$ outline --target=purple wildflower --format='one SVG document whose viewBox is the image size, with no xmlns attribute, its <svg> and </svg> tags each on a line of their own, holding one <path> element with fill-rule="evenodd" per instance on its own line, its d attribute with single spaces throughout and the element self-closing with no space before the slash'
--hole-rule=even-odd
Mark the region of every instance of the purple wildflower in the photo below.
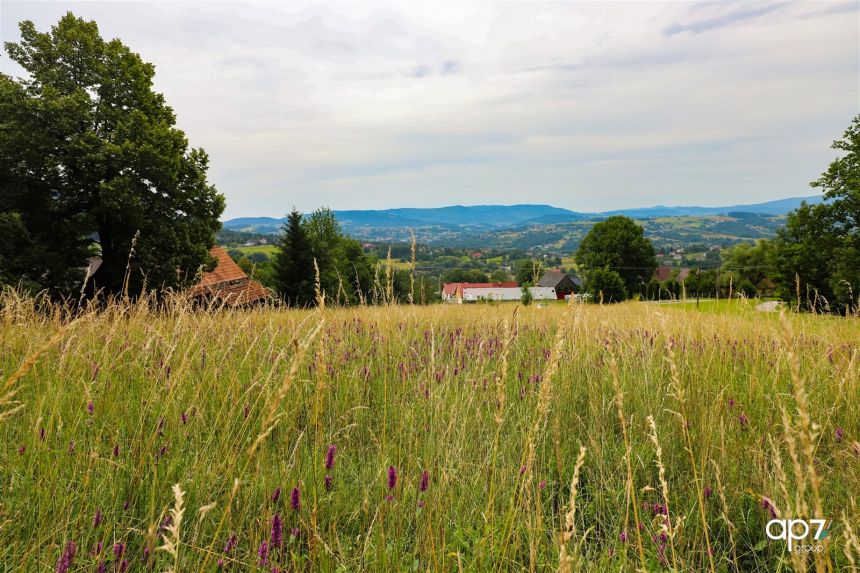
<svg viewBox="0 0 860 573">
<path fill-rule="evenodd" d="M 260 565 L 264 565 L 268 563 L 268 546 L 266 541 L 262 541 L 258 549 L 258 555 L 259 559 L 258 564 Z"/>
<path fill-rule="evenodd" d="M 93 401 L 90 400 L 87 405 L 87 410 L 90 415 L 92 415 L 94 412 L 94 405 Z"/>
<path fill-rule="evenodd" d="M 337 449 L 336 445 L 330 444 L 328 448 L 326 455 L 325 462 L 325 470 L 330 470 L 334 467 L 335 456 Z"/>
<path fill-rule="evenodd" d="M 541 480 L 539 483 L 539 488 L 541 491 L 545 490 L 547 485 L 547 481 L 545 480 Z"/>
<path fill-rule="evenodd" d="M 389 490 L 393 490 L 396 486 L 397 482 L 397 471 L 396 467 L 392 465 L 388 469 L 388 477 L 387 484 Z"/>
<path fill-rule="evenodd" d="M 125 549 L 125 545 L 122 543 L 116 543 L 113 548 L 113 551 L 114 555 L 118 560 L 124 553 Z"/>
<path fill-rule="evenodd" d="M 144 546 L 143 553 L 141 559 L 142 562 L 147 562 L 149 558 L 150 554 L 150 550 L 148 546 Z"/>
<path fill-rule="evenodd" d="M 300 533 L 300 529 L 298 527 L 294 527 L 290 529 L 290 533 L 292 537 L 299 537 Z"/>
<path fill-rule="evenodd" d="M 26 448 L 27 447 L 23 445 L 18 448 L 18 453 L 19 455 L 23 455 L 25 452 Z"/>
<path fill-rule="evenodd" d="M 122 559 L 119 566 L 119 569 L 118 569 L 120 573 L 124 573 L 128 569 L 129 565 L 129 563 L 126 559 Z"/>
<path fill-rule="evenodd" d="M 129 509 L 130 505 L 130 500 L 126 500 L 123 505 L 123 511 L 127 511 Z"/>
<path fill-rule="evenodd" d="M 281 488 L 277 487 L 271 496 L 271 501 L 274 505 L 275 504 L 277 503 L 280 497 L 281 493 Z"/>
<path fill-rule="evenodd" d="M 39 437 L 40 441 L 44 441 L 45 437 L 45 430 L 43 426 L 39 431 Z"/>
<path fill-rule="evenodd" d="M 116 444 L 113 448 L 113 457 L 115 458 L 119 457 L 120 452 L 120 448 L 119 444 Z"/>
<path fill-rule="evenodd" d="M 628 539 L 628 537 L 626 531 L 622 531 L 619 536 L 620 540 L 622 543 L 626 543 Z"/>
<path fill-rule="evenodd" d="M 324 478 L 324 483 L 326 491 L 331 491 L 333 479 L 331 475 L 326 474 Z"/>
<path fill-rule="evenodd" d="M 419 489 L 421 492 L 425 492 L 429 485 L 429 472 L 425 469 L 422 474 L 421 479 L 419 483 Z"/>
<path fill-rule="evenodd" d="M 768 510 L 772 518 L 776 518 L 777 514 L 774 506 L 771 500 L 767 497 L 763 495 L 761 505 L 763 509 Z"/>
<path fill-rule="evenodd" d="M 745 413 L 741 413 L 738 417 L 738 420 L 742 428 L 742 429 L 746 429 L 749 420 Z"/>
<path fill-rule="evenodd" d="M 735 406 L 735 402 L 734 398 L 730 397 L 728 400 L 728 404 L 729 408 L 733 408 Z"/>
<path fill-rule="evenodd" d="M 223 568 L 225 564 L 225 560 L 223 558 L 219 558 L 216 564 L 218 568 Z"/>
<path fill-rule="evenodd" d="M 298 486 L 293 488 L 291 495 L 291 506 L 294 511 L 300 511 L 301 506 L 300 499 L 300 491 Z"/>
<path fill-rule="evenodd" d="M 839 427 L 838 426 L 835 430 L 835 439 L 837 442 L 841 442 L 843 440 L 845 433 L 843 428 Z"/>
<path fill-rule="evenodd" d="M 180 416 L 183 425 L 187 423 L 187 414 L 184 412 L 182 412 Z"/>
<path fill-rule="evenodd" d="M 224 554 L 230 554 L 237 545 L 237 536 L 233 533 L 228 539 L 225 545 L 224 550 Z"/>
<path fill-rule="evenodd" d="M 275 513 L 273 517 L 272 522 L 270 538 L 271 547 L 275 548 L 279 548 L 282 544 L 282 522 L 279 513 Z"/>
<path fill-rule="evenodd" d="M 106 573 L 106 564 L 103 560 L 99 560 L 96 569 L 96 573 Z"/>
<path fill-rule="evenodd" d="M 712 496 L 713 491 L 711 487 L 707 485 L 704 489 L 704 496 L 707 500 L 708 499 Z"/>
<path fill-rule="evenodd" d="M 56 569 L 56 573 L 67 573 L 73 564 L 76 549 L 75 542 L 69 541 L 66 546 L 57 563 Z"/>
<path fill-rule="evenodd" d="M 93 527 L 95 528 L 99 526 L 102 522 L 103 518 L 102 514 L 99 509 L 97 509 L 94 515 L 93 520 Z"/>
</svg>

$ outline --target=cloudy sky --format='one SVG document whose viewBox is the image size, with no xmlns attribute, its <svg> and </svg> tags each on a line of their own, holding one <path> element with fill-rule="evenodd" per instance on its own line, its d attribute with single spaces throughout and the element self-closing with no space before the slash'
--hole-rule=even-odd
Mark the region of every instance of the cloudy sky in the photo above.
<svg viewBox="0 0 860 573">
<path fill-rule="evenodd" d="M 80 3 L 7 2 L 0 2 L 0 32 L 4 41 L 18 40 L 17 22 L 28 18 L 44 31 L 67 10 L 98 23 L 104 38 L 118 37 L 156 67 L 156 89 L 164 93 L 194 146 L 204 147 L 211 156 L 210 177 L 227 199 L 226 217 L 283 214 L 294 205 L 307 211 L 323 204 L 339 209 L 476 204 L 545 203 L 582 211 L 671 204 L 724 205 L 814 194 L 808 185 L 835 155 L 829 147 L 860 110 L 860 19 L 857 1 L 834 3 L 640 3 L 436 2 L 370 3 L 94 2 Z M 0 63 L 5 73 L 21 73 L 4 55 Z"/>
</svg>

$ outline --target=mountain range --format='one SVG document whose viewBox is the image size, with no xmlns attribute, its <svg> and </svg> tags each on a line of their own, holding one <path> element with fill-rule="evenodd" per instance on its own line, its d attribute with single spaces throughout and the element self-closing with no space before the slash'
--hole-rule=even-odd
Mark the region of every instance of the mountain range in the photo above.
<svg viewBox="0 0 860 573">
<path fill-rule="evenodd" d="M 623 215 L 636 219 L 649 219 L 669 217 L 699 217 L 747 213 L 769 216 L 784 215 L 800 206 L 801 202 L 816 203 L 821 202 L 821 195 L 783 199 L 760 203 L 714 207 L 686 206 L 659 206 L 644 208 L 635 208 L 593 213 L 573 211 L 548 205 L 533 204 L 503 205 L 450 206 L 435 208 L 399 208 L 379 210 L 334 210 L 335 215 L 346 233 L 359 238 L 385 240 L 408 237 L 410 230 L 421 236 L 431 236 L 435 233 L 452 234 L 456 235 L 492 232 L 544 225 L 552 225 L 597 220 L 615 215 Z M 243 217 L 223 221 L 224 228 L 234 231 L 269 234 L 278 233 L 285 219 L 269 217 Z"/>
</svg>

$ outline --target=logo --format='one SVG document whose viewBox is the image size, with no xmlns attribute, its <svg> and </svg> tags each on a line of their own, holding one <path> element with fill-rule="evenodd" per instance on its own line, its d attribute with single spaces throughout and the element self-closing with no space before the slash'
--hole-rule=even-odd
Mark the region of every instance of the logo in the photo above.
<svg viewBox="0 0 860 573">
<path fill-rule="evenodd" d="M 773 519 L 766 524 L 766 534 L 770 540 L 782 540 L 787 542 L 788 551 L 819 552 L 824 550 L 823 546 L 818 544 L 803 544 L 812 533 L 814 542 L 820 542 L 828 535 L 831 519 L 812 519 L 808 520 L 800 519 Z"/>
</svg>

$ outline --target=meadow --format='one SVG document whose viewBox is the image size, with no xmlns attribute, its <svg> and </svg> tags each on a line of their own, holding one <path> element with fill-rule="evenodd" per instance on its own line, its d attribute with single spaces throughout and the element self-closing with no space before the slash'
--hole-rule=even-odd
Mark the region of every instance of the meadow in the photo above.
<svg viewBox="0 0 860 573">
<path fill-rule="evenodd" d="M 7 293 L 0 299 L 0 426 L 4 446 L 0 452 L 0 570 L 14 571 L 856 571 L 860 560 L 860 371 L 860 330 L 856 319 L 701 312 L 650 304 L 548 306 L 484 305 L 194 311 L 180 302 L 118 304 L 76 316 L 42 301 Z M 831 518 L 832 524 L 818 551 L 788 553 L 784 542 L 766 539 L 765 524 L 774 518 Z"/>
</svg>

